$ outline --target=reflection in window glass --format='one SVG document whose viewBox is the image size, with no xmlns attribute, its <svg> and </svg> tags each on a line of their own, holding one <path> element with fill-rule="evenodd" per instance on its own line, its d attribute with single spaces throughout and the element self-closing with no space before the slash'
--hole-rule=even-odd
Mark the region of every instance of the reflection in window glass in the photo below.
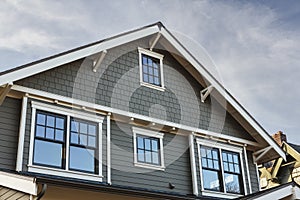
<svg viewBox="0 0 300 200">
<path fill-rule="evenodd" d="M 82 171 L 86 172 L 90 172 L 94 173 L 95 169 L 95 151 L 83 148 L 71 146 L 70 149 L 70 169 Z"/>
<path fill-rule="evenodd" d="M 51 142 L 35 139 L 34 152 L 34 156 L 33 163 L 36 164 L 44 165 L 49 166 L 62 168 L 62 144 Z"/>
<path fill-rule="evenodd" d="M 202 170 L 204 183 L 203 182 L 204 188 L 204 189 L 211 190 L 220 191 L 220 183 L 219 176 L 217 171 L 213 171 L 204 169 Z"/>
</svg>

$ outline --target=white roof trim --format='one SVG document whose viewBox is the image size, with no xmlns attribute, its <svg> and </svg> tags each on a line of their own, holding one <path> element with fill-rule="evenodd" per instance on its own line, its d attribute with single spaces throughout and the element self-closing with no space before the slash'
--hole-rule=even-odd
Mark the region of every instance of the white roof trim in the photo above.
<svg viewBox="0 0 300 200">
<path fill-rule="evenodd" d="M 14 190 L 23 192 L 29 194 L 33 195 L 37 195 L 37 185 L 35 182 L 35 178 L 31 177 L 24 176 L 10 173 L 0 171 L 0 185 Z"/>
<path fill-rule="evenodd" d="M 22 68 L 22 69 L 10 72 L 1 76 L 0 86 L 9 82 L 12 82 L 53 68 L 60 65 L 100 52 L 104 50 L 112 48 L 123 44 L 132 41 L 160 32 L 177 50 L 184 57 L 189 61 L 200 74 L 205 77 L 218 92 L 223 95 L 226 100 L 238 111 L 245 120 L 249 122 L 254 129 L 262 136 L 269 145 L 273 147 L 276 152 L 283 158 L 286 159 L 285 153 L 281 149 L 275 142 L 261 127 L 238 103 L 224 88 L 200 63 L 200 62 L 193 57 L 178 41 L 169 31 L 162 26 L 157 24 L 152 26 L 146 27 L 123 35 L 106 40 L 100 43 L 71 52 L 64 55 L 53 58 L 33 65 L 29 67 Z"/>
</svg>

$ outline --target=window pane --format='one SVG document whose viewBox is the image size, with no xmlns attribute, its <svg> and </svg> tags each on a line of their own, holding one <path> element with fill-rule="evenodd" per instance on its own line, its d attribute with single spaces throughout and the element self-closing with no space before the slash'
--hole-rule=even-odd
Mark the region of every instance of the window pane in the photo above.
<svg viewBox="0 0 300 200">
<path fill-rule="evenodd" d="M 148 73 L 148 67 L 145 65 L 143 65 L 143 73 L 147 73 L 146 74 Z"/>
<path fill-rule="evenodd" d="M 211 171 L 209 170 L 204 169 L 202 170 L 204 183 L 203 184 L 204 189 L 219 191 L 220 191 L 220 183 L 219 179 L 218 172 L 214 171 Z"/>
<path fill-rule="evenodd" d="M 201 147 L 201 157 L 206 157 L 206 150 L 205 149 Z"/>
<path fill-rule="evenodd" d="M 88 135 L 94 135 L 95 137 L 96 133 L 96 126 L 92 125 L 87 126 L 89 127 L 88 133 L 90 134 Z"/>
<path fill-rule="evenodd" d="M 213 163 L 211 159 L 207 159 L 208 164 L 208 168 L 213 168 Z"/>
<path fill-rule="evenodd" d="M 148 58 L 148 65 L 151 66 L 152 66 L 152 59 L 150 58 Z"/>
<path fill-rule="evenodd" d="M 152 75 L 153 75 L 153 68 L 151 67 L 148 68 L 148 73 Z"/>
<path fill-rule="evenodd" d="M 80 134 L 80 144 L 83 145 L 87 145 L 87 135 L 84 135 Z"/>
<path fill-rule="evenodd" d="M 223 161 L 227 161 L 227 154 L 226 153 L 222 153 L 222 157 Z"/>
<path fill-rule="evenodd" d="M 213 153 L 213 159 L 218 160 L 218 152 L 214 150 Z"/>
<path fill-rule="evenodd" d="M 54 128 L 46 128 L 46 138 L 49 139 L 54 139 Z"/>
<path fill-rule="evenodd" d="M 230 174 L 225 173 L 225 175 L 224 173 L 226 191 L 229 193 L 241 193 L 241 191 L 239 181 L 239 177 L 238 175 Z"/>
<path fill-rule="evenodd" d="M 92 147 L 96 147 L 96 137 L 90 136 L 88 138 L 88 146 Z"/>
<path fill-rule="evenodd" d="M 138 145 L 137 143 L 138 148 L 143 149 L 144 149 L 144 144 L 143 140 L 144 142 L 143 138 L 139 137 L 137 137 L 137 141 Z"/>
<path fill-rule="evenodd" d="M 38 126 L 37 124 L 36 131 L 36 136 L 39 137 L 45 137 L 45 127 L 41 126 Z"/>
<path fill-rule="evenodd" d="M 62 165 L 62 144 L 61 144 L 50 142 L 39 140 L 36 139 L 35 141 L 34 152 L 34 157 L 33 162 L 36 164 L 40 164 L 52 166 L 57 167 L 61 167 Z"/>
<path fill-rule="evenodd" d="M 159 141 L 155 140 L 150 141 L 152 142 L 152 151 L 158 151 L 158 142 Z"/>
<path fill-rule="evenodd" d="M 147 150 L 151 150 L 151 148 L 150 139 L 145 138 L 144 140 L 145 144 L 145 149 Z"/>
<path fill-rule="evenodd" d="M 64 127 L 64 119 L 62 118 L 56 118 L 56 126 L 54 127 L 61 129 L 65 128 Z"/>
<path fill-rule="evenodd" d="M 143 64 L 147 64 L 147 57 L 143 55 L 142 62 Z"/>
<path fill-rule="evenodd" d="M 143 80 L 144 82 L 148 82 L 148 75 L 147 74 L 143 74 Z"/>
<path fill-rule="evenodd" d="M 229 163 L 229 170 L 230 172 L 234 172 L 234 167 L 232 163 Z"/>
<path fill-rule="evenodd" d="M 145 161 L 149 163 L 151 163 L 151 152 L 147 151 L 145 151 L 145 155 L 146 159 Z"/>
<path fill-rule="evenodd" d="M 203 158 L 201 159 L 202 167 L 207 167 L 207 159 Z"/>
<path fill-rule="evenodd" d="M 61 141 L 64 141 L 64 132 L 61 130 L 56 130 L 55 133 L 56 131 L 55 140 Z"/>
<path fill-rule="evenodd" d="M 159 66 L 156 62 L 154 63 L 153 64 L 154 69 L 158 69 L 158 65 Z"/>
<path fill-rule="evenodd" d="M 76 144 L 78 144 L 79 143 L 78 134 L 76 133 L 71 133 L 71 143 Z"/>
<path fill-rule="evenodd" d="M 228 163 L 225 162 L 223 166 L 224 166 L 224 171 L 229 171 Z"/>
<path fill-rule="evenodd" d="M 80 123 L 80 133 L 88 134 L 87 133 L 87 124 L 83 123 Z"/>
<path fill-rule="evenodd" d="M 144 151 L 142 150 L 138 150 L 137 154 L 138 152 L 138 161 L 145 162 L 144 155 Z"/>
<path fill-rule="evenodd" d="M 157 76 L 158 78 L 158 69 L 154 69 L 154 73 L 153 71 L 154 76 Z"/>
<path fill-rule="evenodd" d="M 157 152 L 153 152 L 152 155 L 152 160 L 153 158 L 152 163 L 157 164 L 159 164 L 159 156 Z"/>
<path fill-rule="evenodd" d="M 43 114 L 39 114 L 41 113 L 37 114 L 37 124 L 41 125 L 45 125 L 46 116 Z"/>
<path fill-rule="evenodd" d="M 212 154 L 211 150 L 207 149 L 207 156 L 206 154 L 207 158 L 212 158 Z"/>
<path fill-rule="evenodd" d="M 227 154 L 228 156 L 228 160 L 229 162 L 233 162 L 232 154 Z"/>
<path fill-rule="evenodd" d="M 70 168 L 73 169 L 83 171 L 91 172 L 95 172 L 95 152 L 96 151 L 83 148 L 71 146 L 70 149 Z"/>
<path fill-rule="evenodd" d="M 74 132 L 78 132 L 79 123 L 74 121 L 71 121 L 71 131 Z"/>
<path fill-rule="evenodd" d="M 149 83 L 154 83 L 153 78 L 153 76 L 149 76 Z"/>
<path fill-rule="evenodd" d="M 214 169 L 220 170 L 219 169 L 219 162 L 218 161 L 214 161 Z"/>
<path fill-rule="evenodd" d="M 238 160 L 238 156 L 237 155 L 233 155 L 233 159 L 234 163 L 238 164 L 240 162 Z"/>
<path fill-rule="evenodd" d="M 236 173 L 240 173 L 239 166 L 240 165 L 235 164 L 234 167 L 235 167 L 235 171 Z"/>
<path fill-rule="evenodd" d="M 54 127 L 54 122 L 55 118 L 53 116 L 49 116 L 48 114 L 47 119 L 47 126 Z"/>
</svg>

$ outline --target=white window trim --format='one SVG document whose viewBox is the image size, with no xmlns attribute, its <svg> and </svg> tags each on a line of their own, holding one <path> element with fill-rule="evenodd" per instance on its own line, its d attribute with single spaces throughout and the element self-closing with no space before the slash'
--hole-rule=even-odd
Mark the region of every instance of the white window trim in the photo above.
<svg viewBox="0 0 300 200">
<path fill-rule="evenodd" d="M 148 87 L 162 91 L 166 90 L 165 89 L 164 83 L 163 66 L 163 57 L 165 56 L 158 53 L 145 49 L 138 47 L 139 56 L 139 60 L 140 78 L 140 82 L 142 86 L 144 86 Z M 142 54 L 148 55 L 148 56 L 159 59 L 160 61 L 160 70 L 161 86 L 157 86 L 143 81 L 143 76 L 142 59 Z"/>
<path fill-rule="evenodd" d="M 205 190 L 202 183 L 204 182 L 202 172 L 201 153 L 200 149 L 200 145 L 206 146 L 208 147 L 217 148 L 219 151 L 221 167 L 222 172 L 223 184 L 223 188 L 225 188 L 224 173 L 223 167 L 223 163 L 221 151 L 226 150 L 234 152 L 239 153 L 241 165 L 242 179 L 243 179 L 244 193 L 246 194 L 247 191 L 246 186 L 244 168 L 242 151 L 243 153 L 243 148 L 238 146 L 230 145 L 219 142 L 218 142 L 211 140 L 196 138 L 198 154 L 200 172 L 201 188 L 202 195 L 223 198 L 235 198 L 243 196 L 242 194 L 237 194 L 227 193 L 226 190 L 223 192 Z"/>
<path fill-rule="evenodd" d="M 102 125 L 104 117 L 94 115 L 74 110 L 60 107 L 39 102 L 31 101 L 32 111 L 31 126 L 30 143 L 28 169 L 29 172 L 39 173 L 67 177 L 83 179 L 102 182 L 102 177 L 103 179 L 102 172 Z M 65 115 L 67 118 L 67 129 L 66 146 L 68 147 L 69 143 L 70 125 L 69 125 L 71 116 L 79 119 L 83 119 L 88 121 L 92 121 L 98 123 L 98 151 L 99 153 L 98 158 L 99 174 L 92 174 L 80 172 L 69 170 L 69 148 L 66 148 L 66 169 L 59 169 L 48 167 L 41 166 L 37 165 L 33 165 L 33 155 L 35 132 L 36 112 L 37 108 L 39 110 L 46 111 L 58 114 Z"/>
<path fill-rule="evenodd" d="M 163 146 L 163 138 L 164 134 L 159 132 L 145 129 L 136 127 L 132 127 L 133 135 L 133 139 L 134 157 L 134 166 L 136 167 L 140 167 L 150 169 L 160 170 L 164 171 L 165 169 L 164 157 Z M 141 135 L 158 138 L 160 141 L 160 165 L 155 165 L 144 163 L 138 162 L 137 157 L 137 148 L 136 139 L 137 135 Z"/>
</svg>

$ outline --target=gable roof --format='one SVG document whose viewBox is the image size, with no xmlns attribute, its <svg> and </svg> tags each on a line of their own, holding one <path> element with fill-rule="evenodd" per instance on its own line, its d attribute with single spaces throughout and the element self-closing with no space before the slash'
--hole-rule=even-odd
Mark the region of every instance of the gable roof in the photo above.
<svg viewBox="0 0 300 200">
<path fill-rule="evenodd" d="M 227 109 L 234 118 L 246 127 L 246 129 L 261 145 L 262 150 L 257 153 L 257 155 L 260 159 L 256 161 L 263 162 L 273 159 L 280 156 L 285 159 L 285 155 L 282 150 L 263 128 L 243 107 L 222 85 L 201 63 L 201 61 L 197 60 L 172 34 L 161 22 L 159 22 L 131 31 L 127 32 L 102 40 L 83 46 L 49 57 L 24 65 L 5 71 L 0 73 L 0 86 L 34 75 L 59 66 L 103 51 L 138 39 L 157 34 L 159 33 L 172 46 L 169 48 L 174 48 L 189 64 L 194 69 L 205 78 L 205 82 L 207 82 L 213 86 L 218 95 L 225 99 L 227 103 Z M 264 148 L 270 146 L 273 148 L 266 148 Z M 265 156 L 258 156 L 263 155 Z"/>
</svg>

